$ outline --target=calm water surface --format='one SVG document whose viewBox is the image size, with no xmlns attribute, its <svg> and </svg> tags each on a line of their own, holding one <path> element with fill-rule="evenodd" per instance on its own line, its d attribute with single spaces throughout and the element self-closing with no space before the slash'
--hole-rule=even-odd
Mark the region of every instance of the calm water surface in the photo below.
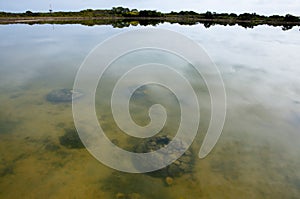
<svg viewBox="0 0 300 199">
<path fill-rule="evenodd" d="M 74 128 L 71 103 L 49 103 L 45 97 L 52 89 L 72 88 L 76 72 L 86 56 L 97 44 L 118 33 L 143 27 L 132 27 L 124 29 L 115 29 L 110 26 L 99 26 L 89 27 L 78 25 L 10 25 L 0 26 L 0 61 L 0 198 L 117 198 L 122 193 L 128 198 L 162 199 L 231 198 L 300 198 L 300 66 L 300 33 L 297 27 L 288 31 L 283 31 L 278 27 L 259 26 L 253 29 L 246 29 L 236 26 L 230 27 L 216 26 L 206 29 L 201 25 L 187 26 L 164 24 L 157 27 L 177 31 L 199 43 L 207 52 L 222 73 L 227 93 L 227 116 L 222 136 L 210 155 L 201 160 L 196 157 L 193 166 L 193 172 L 184 174 L 180 177 L 175 177 L 172 185 L 168 186 L 163 178 L 144 174 L 129 174 L 116 171 L 100 163 L 89 154 L 86 149 L 70 149 L 60 144 L 59 137 L 65 134 L 65 129 Z M 189 77 L 200 99 L 201 117 L 199 132 L 191 148 L 197 154 L 208 125 L 210 114 L 210 105 L 207 90 L 202 81 L 198 79 L 188 65 L 177 58 L 155 52 L 141 52 L 115 63 L 113 67 L 121 69 L 132 63 L 143 61 L 145 56 L 154 60 L 168 60 Z M 146 88 L 141 100 L 138 96 L 131 102 L 132 116 L 137 123 L 144 125 L 148 123 L 147 111 L 152 102 L 161 102 L 170 113 L 164 132 L 172 134 L 178 126 L 178 103 L 173 95 L 165 89 L 153 85 Z M 98 118 L 108 137 L 123 148 L 131 149 L 137 141 L 123 134 L 115 125 L 106 100 L 101 99 L 109 94 L 111 87 L 107 85 L 102 92 L 97 92 L 96 105 Z M 106 82 L 114 82 L 120 74 L 113 71 L 107 71 Z"/>
</svg>

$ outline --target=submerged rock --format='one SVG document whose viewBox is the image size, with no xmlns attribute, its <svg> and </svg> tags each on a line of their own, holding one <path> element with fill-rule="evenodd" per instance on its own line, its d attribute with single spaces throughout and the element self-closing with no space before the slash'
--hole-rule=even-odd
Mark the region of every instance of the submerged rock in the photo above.
<svg viewBox="0 0 300 199">
<path fill-rule="evenodd" d="M 66 129 L 65 132 L 65 134 L 59 138 L 60 144 L 68 148 L 77 149 L 84 148 L 84 146 L 76 130 L 77 129 Z"/>
<path fill-rule="evenodd" d="M 171 164 L 164 168 L 153 172 L 151 172 L 148 174 L 157 177 L 165 177 L 163 178 L 169 177 L 168 179 L 172 177 L 176 177 L 180 176 L 185 173 L 189 173 L 192 172 L 194 159 L 193 154 L 191 150 L 186 150 L 181 157 Z M 146 140 L 135 147 L 134 151 L 138 153 L 147 153 L 152 151 L 156 151 L 164 147 L 169 144 L 169 143 L 172 139 L 172 137 L 164 135 L 165 136 L 158 136 L 147 139 Z M 173 148 L 169 151 L 165 151 L 165 154 L 162 154 L 162 156 L 156 157 L 153 156 L 153 158 L 157 158 L 157 161 L 152 161 L 150 162 L 145 159 L 144 163 L 146 164 L 142 165 L 136 165 L 137 169 L 149 166 L 147 167 L 156 166 L 152 164 L 159 163 L 165 161 L 167 161 L 161 157 L 166 157 L 166 158 L 171 155 L 176 155 L 176 153 L 180 153 L 183 152 L 184 148 L 184 144 L 180 141 L 174 141 Z"/>
<path fill-rule="evenodd" d="M 165 180 L 166 184 L 169 186 L 171 186 L 172 185 L 174 180 L 172 180 L 174 179 L 170 177 L 166 177 Z"/>
<path fill-rule="evenodd" d="M 62 89 L 53 90 L 49 93 L 48 93 L 46 97 L 47 101 L 55 103 L 67 102 L 71 102 L 73 96 L 73 99 L 76 99 L 82 96 L 82 93 L 76 92 L 75 92 L 71 89 L 64 88 Z"/>
<path fill-rule="evenodd" d="M 126 199 L 126 195 L 123 193 L 117 193 L 115 198 L 118 199 Z"/>
</svg>

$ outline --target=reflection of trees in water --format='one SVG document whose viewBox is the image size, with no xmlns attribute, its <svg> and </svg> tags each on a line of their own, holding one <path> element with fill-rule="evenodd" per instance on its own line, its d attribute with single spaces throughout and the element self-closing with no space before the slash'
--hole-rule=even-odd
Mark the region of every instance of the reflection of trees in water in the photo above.
<svg viewBox="0 0 300 199">
<path fill-rule="evenodd" d="M 256 24 L 249 22 L 250 23 L 246 22 L 241 22 L 243 23 L 237 23 L 238 25 L 243 27 L 246 28 L 252 28 L 250 29 L 255 28 L 253 27 L 257 25 Z"/>
<path fill-rule="evenodd" d="M 130 25 L 130 23 L 123 21 L 117 21 L 111 24 L 114 28 L 120 28 L 129 27 Z"/>
<path fill-rule="evenodd" d="M 140 25 L 145 26 L 150 25 L 155 26 L 161 23 L 163 23 L 163 21 L 154 19 L 152 20 L 140 20 L 139 23 Z"/>
<path fill-rule="evenodd" d="M 190 26 L 198 24 L 203 24 L 205 28 L 209 28 L 214 25 L 231 26 L 237 25 L 241 26 L 245 28 L 253 28 L 259 25 L 267 25 L 275 27 L 281 27 L 283 31 L 289 30 L 294 27 L 300 27 L 296 24 L 286 23 L 287 24 L 277 23 L 272 23 L 268 24 L 267 22 L 249 21 L 240 21 L 228 20 L 230 21 L 222 20 L 214 20 L 216 19 L 203 20 L 179 18 L 173 18 L 169 19 L 161 18 L 149 18 L 151 19 L 143 18 L 127 18 L 123 19 L 89 19 L 81 20 L 63 19 L 59 19 L 56 21 L 29 21 L 24 23 L 31 25 L 38 24 L 79 24 L 88 26 L 101 25 L 111 25 L 115 28 L 125 28 L 131 26 L 135 26 L 139 25 L 144 26 L 155 26 L 159 24 L 166 23 L 174 24 L 174 23 L 182 25 L 190 25 Z"/>
<path fill-rule="evenodd" d="M 283 25 L 282 28 L 283 31 L 289 30 L 293 28 L 295 26 L 291 25 L 287 24 L 288 25 Z"/>
<path fill-rule="evenodd" d="M 207 28 L 211 27 L 212 26 L 216 24 L 212 22 L 203 22 L 204 27 Z"/>
<path fill-rule="evenodd" d="M 149 26 L 147 25 L 155 26 L 161 23 L 163 23 L 163 21 L 155 19 L 145 20 L 147 19 L 137 20 L 133 20 L 135 21 L 124 19 L 126 20 L 118 20 L 114 22 L 111 23 L 111 25 L 115 28 L 123 28 L 131 26 L 135 26 L 139 25 L 144 26 Z"/>
<path fill-rule="evenodd" d="M 127 19 L 123 20 L 118 20 L 109 22 L 108 24 L 110 24 L 115 28 L 123 28 L 131 26 L 135 26 L 139 25 L 144 26 L 149 26 L 147 25 L 155 26 L 159 24 L 167 22 L 172 24 L 176 23 L 182 25 L 190 25 L 203 24 L 205 28 L 209 28 L 215 25 L 232 26 L 237 25 L 241 26 L 245 28 L 253 28 L 256 26 L 261 25 L 265 25 L 255 22 L 243 22 L 227 21 L 229 22 L 223 21 L 212 21 L 214 20 L 208 21 L 199 21 L 185 20 L 187 21 L 181 20 L 171 20 L 173 21 L 154 19 L 135 19 L 133 22 L 133 19 Z M 297 25 L 290 24 L 282 25 L 272 24 L 269 26 L 281 26 L 283 31 L 289 30 L 296 26 Z M 86 23 L 84 24 L 82 23 L 83 25 L 87 25 Z"/>
</svg>

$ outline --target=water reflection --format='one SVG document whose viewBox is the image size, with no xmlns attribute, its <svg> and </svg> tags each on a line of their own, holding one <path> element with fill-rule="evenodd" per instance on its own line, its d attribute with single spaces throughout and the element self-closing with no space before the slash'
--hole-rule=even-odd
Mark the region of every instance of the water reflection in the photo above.
<svg viewBox="0 0 300 199">
<path fill-rule="evenodd" d="M 274 21 L 266 21 L 244 20 L 228 20 L 230 19 L 225 20 L 221 20 L 210 18 L 200 20 L 196 20 L 193 18 L 189 19 L 178 17 L 168 19 L 160 18 L 152 18 L 148 19 L 144 18 L 130 18 L 119 19 L 93 19 L 77 20 L 79 19 L 56 21 L 32 21 L 14 22 L 19 23 L 31 25 L 40 24 L 52 24 L 54 29 L 54 24 L 59 24 L 63 25 L 70 24 L 78 24 L 88 26 L 106 25 L 110 25 L 115 28 L 125 28 L 135 26 L 154 26 L 171 23 L 169 24 L 189 25 L 191 26 L 199 24 L 203 25 L 206 28 L 210 28 L 214 26 L 220 25 L 225 26 L 235 26 L 237 25 L 247 29 L 247 28 L 252 29 L 255 27 L 260 26 L 266 25 L 276 27 L 280 27 L 284 31 L 290 30 L 293 28 L 299 28 L 299 24 L 291 22 L 284 23 L 284 21 L 278 20 L 278 22 Z"/>
<path fill-rule="evenodd" d="M 260 26 L 253 29 L 247 29 L 237 26 L 228 27 L 216 25 L 206 30 L 202 25 L 188 26 L 164 23 L 156 26 L 180 32 L 200 43 L 216 63 L 224 77 L 228 100 L 227 120 L 221 137 L 213 153 L 203 160 L 195 159 L 193 171 L 174 178 L 172 184 L 168 185 L 165 178 L 159 178 L 144 174 L 128 174 L 111 170 L 97 161 L 83 148 L 69 148 L 60 144 L 60 137 L 64 136 L 65 132 L 74 127 L 70 102 L 53 104 L 46 100 L 47 94 L 56 89 L 71 88 L 76 72 L 86 55 L 95 45 L 113 35 L 127 29 L 115 29 L 110 26 L 105 26 L 55 25 L 54 31 L 51 25 L 40 25 L 36 26 L 18 25 L 0 26 L 0 34 L 4 41 L 0 43 L 1 54 L 0 77 L 0 191 L 0 198 L 19 198 L 23 195 L 27 197 L 86 198 L 216 198 L 298 198 L 300 194 L 299 125 L 300 111 L 300 72 L 298 55 L 300 50 L 299 31 L 294 28 L 287 32 L 282 31 L 279 27 Z M 108 137 L 120 146 L 130 150 L 137 140 L 129 138 L 116 128 L 105 103 L 99 99 L 96 103 L 100 123 L 108 130 Z M 152 86 L 149 92 L 150 98 L 138 93 L 130 108 L 139 110 L 132 117 L 143 125 L 147 119 L 145 104 L 151 103 L 153 95 L 167 96 L 166 92 Z M 206 89 L 197 82 L 199 95 L 203 99 L 202 118 L 199 134 L 191 149 L 198 152 L 209 118 L 209 97 Z M 188 78 L 194 77 L 193 70 L 184 70 Z M 135 23 L 130 29 L 144 28 Z M 162 102 L 169 102 L 172 96 L 168 97 Z M 169 131 L 177 126 L 170 124 Z M 179 111 L 174 107 L 173 112 Z M 175 124 L 178 118 L 174 117 Z M 107 81 L 111 80 L 107 75 Z"/>
<path fill-rule="evenodd" d="M 205 28 L 209 28 L 216 25 L 229 26 L 233 26 L 238 25 L 247 29 L 248 28 L 252 29 L 253 28 L 259 25 L 263 25 L 264 24 L 253 22 L 247 22 L 249 21 L 244 22 L 216 21 L 202 21 L 198 22 L 198 21 L 181 20 L 177 21 L 176 20 L 174 21 L 169 21 L 166 23 L 185 25 L 193 25 L 202 24 Z M 148 20 L 142 19 L 136 19 L 133 21 L 129 19 L 125 19 L 123 20 L 118 20 L 105 23 L 107 24 L 111 24 L 114 28 L 125 28 L 125 27 L 141 25 L 142 26 L 157 26 L 157 25 L 165 23 L 165 21 L 160 19 L 154 19 Z M 269 26 L 280 27 L 281 27 L 283 31 L 286 31 L 291 29 L 295 27 L 300 27 L 297 25 L 289 24 L 283 25 L 277 24 L 273 24 Z M 95 20 L 93 21 L 88 21 L 90 22 L 85 21 L 79 22 L 75 22 L 83 25 L 87 25 L 91 26 L 96 25 L 100 25 L 106 24 L 100 21 Z"/>
</svg>

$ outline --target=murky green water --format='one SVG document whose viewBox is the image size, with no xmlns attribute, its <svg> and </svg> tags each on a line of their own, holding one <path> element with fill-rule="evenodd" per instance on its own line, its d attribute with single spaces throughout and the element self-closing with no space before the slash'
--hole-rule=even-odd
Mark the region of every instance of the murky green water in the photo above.
<svg viewBox="0 0 300 199">
<path fill-rule="evenodd" d="M 192 172 L 173 179 L 172 185 L 168 186 L 164 179 L 145 174 L 129 174 L 116 171 L 105 166 L 93 158 L 84 148 L 74 149 L 61 145 L 59 137 L 65 134 L 65 129 L 73 128 L 72 108 L 71 103 L 49 103 L 45 97 L 52 89 L 72 88 L 75 75 L 84 58 L 95 45 L 112 35 L 138 27 L 123 29 L 114 29 L 110 26 L 85 27 L 78 25 L 12 25 L 0 26 L 1 43 L 0 68 L 0 198 L 122 198 L 122 193 L 128 198 L 173 198 L 177 199 L 214 198 L 300 198 L 300 188 L 300 74 L 300 33 L 297 28 L 285 32 L 279 28 L 260 26 L 253 29 L 245 29 L 237 26 L 231 27 L 216 26 L 206 29 L 200 25 L 186 26 L 164 24 L 159 27 L 177 31 L 198 42 L 202 45 L 221 71 L 227 92 L 227 116 L 222 136 L 211 154 L 204 159 L 195 158 Z M 131 106 L 133 119 L 139 124 L 144 125 L 148 123 L 147 110 L 152 103 L 160 101 L 171 111 L 164 132 L 171 134 L 178 125 L 178 103 L 172 94 L 158 86 L 149 86 L 141 97 L 137 95 Z M 115 126 L 107 105 L 107 101 L 101 99 L 109 90 L 109 85 L 104 92 L 98 94 L 96 105 L 99 121 L 110 139 L 123 148 L 132 148 L 138 141 L 124 134 Z M 208 93 L 202 81 L 193 83 L 201 99 L 201 119 L 199 133 L 192 147 L 192 151 L 197 154 L 209 121 L 210 113 Z M 193 80 L 195 74 L 183 65 L 182 71 Z M 107 72 L 107 80 L 112 81 L 119 74 Z"/>
</svg>

